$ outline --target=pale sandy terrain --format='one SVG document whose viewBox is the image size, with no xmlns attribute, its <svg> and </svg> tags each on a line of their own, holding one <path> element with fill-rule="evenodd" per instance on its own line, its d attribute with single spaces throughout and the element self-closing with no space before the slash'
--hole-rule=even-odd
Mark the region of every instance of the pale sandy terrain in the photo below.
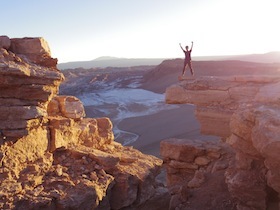
<svg viewBox="0 0 280 210">
<path fill-rule="evenodd" d="M 131 136 L 138 136 L 138 139 L 134 142 L 127 146 L 132 146 L 147 154 L 151 154 L 159 157 L 159 149 L 160 141 L 165 139 L 172 138 L 180 138 L 203 139 L 216 138 L 218 137 L 206 136 L 200 134 L 200 126 L 198 122 L 195 117 L 194 113 L 195 107 L 191 105 L 178 105 L 178 108 L 168 110 L 162 110 L 155 114 L 148 115 L 136 117 L 125 118 L 119 122 L 113 122 L 113 126 L 123 131 L 127 131 L 127 135 L 125 132 L 120 136 L 115 135 L 115 140 L 123 144 L 126 140 L 131 138 Z M 95 106 L 86 106 L 85 109 L 86 109 L 87 117 L 103 117 L 104 114 L 98 112 Z M 110 112 L 111 117 L 116 116 L 117 105 L 106 105 Z M 135 107 L 135 111 L 137 111 L 137 107 Z"/>
<path fill-rule="evenodd" d="M 208 136 L 200 135 L 200 127 L 194 115 L 194 106 L 190 105 L 180 105 L 180 107 L 176 109 L 167 110 L 151 115 L 138 117 L 128 118 L 125 119 L 118 124 L 118 128 L 127 131 L 138 134 L 139 136 L 138 140 L 129 145 L 132 146 L 147 154 L 159 156 L 160 142 L 162 140 L 170 138 L 206 139 L 215 139 L 219 137 Z"/>
</svg>

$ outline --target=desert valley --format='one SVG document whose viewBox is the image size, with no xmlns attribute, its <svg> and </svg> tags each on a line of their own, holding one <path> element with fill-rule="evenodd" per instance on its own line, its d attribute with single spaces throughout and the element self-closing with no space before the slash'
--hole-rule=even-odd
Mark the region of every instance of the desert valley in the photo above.
<svg viewBox="0 0 280 210">
<path fill-rule="evenodd" d="M 280 60 L 279 53 L 229 58 L 220 58 L 216 60 L 193 59 L 194 77 L 179 78 L 184 63 L 181 58 L 163 60 L 158 63 L 143 63 L 139 66 L 81 67 L 69 64 L 64 69 L 62 64 L 57 65 L 57 59 L 51 57 L 50 50 L 46 41 L 42 38 L 11 38 L 1 35 L 0 43 L 0 125 L 0 209 L 95 209 L 99 210 L 116 209 L 130 210 L 137 209 L 201 210 L 208 209 L 212 210 L 279 209 L 280 181 L 279 103 L 280 99 Z"/>
<path fill-rule="evenodd" d="M 161 140 L 170 138 L 211 139 L 218 139 L 214 136 L 201 134 L 199 125 L 194 113 L 195 107 L 191 104 L 166 104 L 164 95 L 166 88 L 178 82 L 178 76 L 180 76 L 183 63 L 183 59 L 168 59 L 154 66 L 150 65 L 145 66 L 123 67 L 110 67 L 102 68 L 98 67 L 86 69 L 82 68 L 64 69 L 62 71 L 65 77 L 65 81 L 60 85 L 60 94 L 65 95 L 73 95 L 80 99 L 83 103 L 88 117 L 108 117 L 112 120 L 114 127 L 115 139 L 125 145 L 133 146 L 143 152 L 149 154 L 155 155 L 159 158 L 159 144 Z M 244 61 L 242 60 L 268 60 L 266 54 L 263 59 L 256 56 L 251 56 L 237 57 L 241 60 L 229 60 L 236 57 L 227 57 L 228 60 L 222 60 L 225 57 L 212 57 L 221 60 L 211 61 L 193 61 L 196 77 L 211 76 L 255 75 L 263 75 L 265 70 L 265 75 L 274 75 L 280 72 L 280 63 L 263 63 Z M 131 65 L 125 61 L 121 59 L 124 65 Z M 270 54 L 274 61 L 275 54 Z M 150 64 L 150 60 L 146 60 L 146 64 Z M 113 60 L 109 60 L 109 65 Z M 83 66 L 82 61 L 79 65 Z M 59 66 L 63 67 L 64 63 Z M 206 60 L 211 58 L 203 58 Z"/>
</svg>

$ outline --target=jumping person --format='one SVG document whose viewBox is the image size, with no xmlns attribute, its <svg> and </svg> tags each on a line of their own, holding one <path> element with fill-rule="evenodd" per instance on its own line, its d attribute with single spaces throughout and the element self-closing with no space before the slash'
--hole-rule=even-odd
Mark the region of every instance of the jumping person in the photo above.
<svg viewBox="0 0 280 210">
<path fill-rule="evenodd" d="M 181 43 L 179 44 L 185 55 L 184 65 L 183 69 L 182 76 L 184 76 L 186 68 L 188 67 L 186 66 L 189 66 L 192 76 L 194 76 L 194 73 L 192 68 L 191 59 L 191 54 L 193 46 L 193 41 L 191 47 L 191 48 L 192 49 L 188 50 L 189 48 L 190 47 L 186 46 L 186 50 L 185 51 L 181 45 Z"/>
</svg>

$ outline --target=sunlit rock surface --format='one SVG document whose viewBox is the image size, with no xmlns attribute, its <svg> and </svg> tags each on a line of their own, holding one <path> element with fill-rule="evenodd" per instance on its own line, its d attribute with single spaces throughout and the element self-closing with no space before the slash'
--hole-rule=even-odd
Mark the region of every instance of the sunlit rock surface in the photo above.
<svg viewBox="0 0 280 210">
<path fill-rule="evenodd" d="M 279 119 L 280 107 L 280 77 L 276 75 L 274 76 L 242 76 L 218 77 L 202 77 L 192 80 L 185 80 L 166 89 L 166 103 L 188 103 L 196 105 L 196 116 L 201 125 L 201 133 L 219 136 L 227 143 L 234 155 L 228 161 L 228 166 L 224 174 L 225 176 L 222 182 L 226 182 L 227 186 L 227 193 L 229 193 L 231 198 L 235 200 L 235 205 L 237 209 L 266 209 L 271 206 L 278 206 L 280 189 L 279 185 L 280 175 L 279 154 L 280 150 L 279 145 L 279 129 L 280 123 Z M 172 157 L 171 153 L 167 156 L 163 146 L 162 154 L 166 161 L 168 167 L 172 167 L 169 161 Z M 183 148 L 184 143 L 177 148 Z M 186 152 L 185 157 L 191 155 Z M 172 177 L 172 173 L 169 173 L 168 177 Z M 183 176 L 179 179 L 182 179 L 187 176 Z M 220 145 L 225 144 L 220 141 Z"/>
<path fill-rule="evenodd" d="M 51 57 L 49 47 L 46 41 L 41 38 L 33 38 L 11 39 L 1 35 L 0 40 L 0 165 L 0 209 L 115 209 L 128 208 L 132 209 L 143 208 L 154 209 L 151 201 L 168 199 L 168 193 L 165 187 L 154 179 L 159 173 L 163 161 L 153 156 L 145 155 L 130 147 L 125 147 L 114 141 L 111 121 L 107 118 L 85 118 L 84 106 L 79 99 L 71 96 L 57 96 L 59 87 L 64 78 L 62 73 L 56 67 L 57 60 Z M 164 201 L 158 207 L 163 209 Z"/>
<path fill-rule="evenodd" d="M 172 104 L 180 104 L 187 103 L 196 105 L 196 115 L 201 124 L 201 132 L 204 134 L 215 135 L 223 137 L 227 137 L 231 134 L 229 126 L 229 122 L 232 114 L 236 110 L 241 106 L 248 106 L 255 103 L 267 103 L 269 100 L 271 104 L 280 100 L 279 92 L 280 82 L 280 78 L 275 76 L 247 76 L 242 76 L 212 77 L 201 77 L 197 79 L 183 81 L 178 84 L 169 87 L 166 91 L 166 102 Z"/>
</svg>

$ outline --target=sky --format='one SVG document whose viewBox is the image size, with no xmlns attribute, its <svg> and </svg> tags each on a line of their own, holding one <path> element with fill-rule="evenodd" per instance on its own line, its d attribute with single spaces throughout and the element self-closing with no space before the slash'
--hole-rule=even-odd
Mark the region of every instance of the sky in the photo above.
<svg viewBox="0 0 280 210">
<path fill-rule="evenodd" d="M 190 45 L 194 42 L 192 56 L 236 55 L 241 54 L 266 53 L 272 51 L 280 51 L 280 30 L 279 26 L 280 14 L 280 0 L 274 0 L 44 0 L 0 0 L 0 16 L 1 22 L 0 35 L 6 35 L 11 38 L 30 37 L 42 37 L 47 40 L 51 49 L 52 57 L 58 58 L 59 62 L 80 61 L 92 60 L 102 56 L 110 56 L 126 58 L 176 58 L 184 56 L 179 46 L 181 42 L 183 46 Z"/>
</svg>

